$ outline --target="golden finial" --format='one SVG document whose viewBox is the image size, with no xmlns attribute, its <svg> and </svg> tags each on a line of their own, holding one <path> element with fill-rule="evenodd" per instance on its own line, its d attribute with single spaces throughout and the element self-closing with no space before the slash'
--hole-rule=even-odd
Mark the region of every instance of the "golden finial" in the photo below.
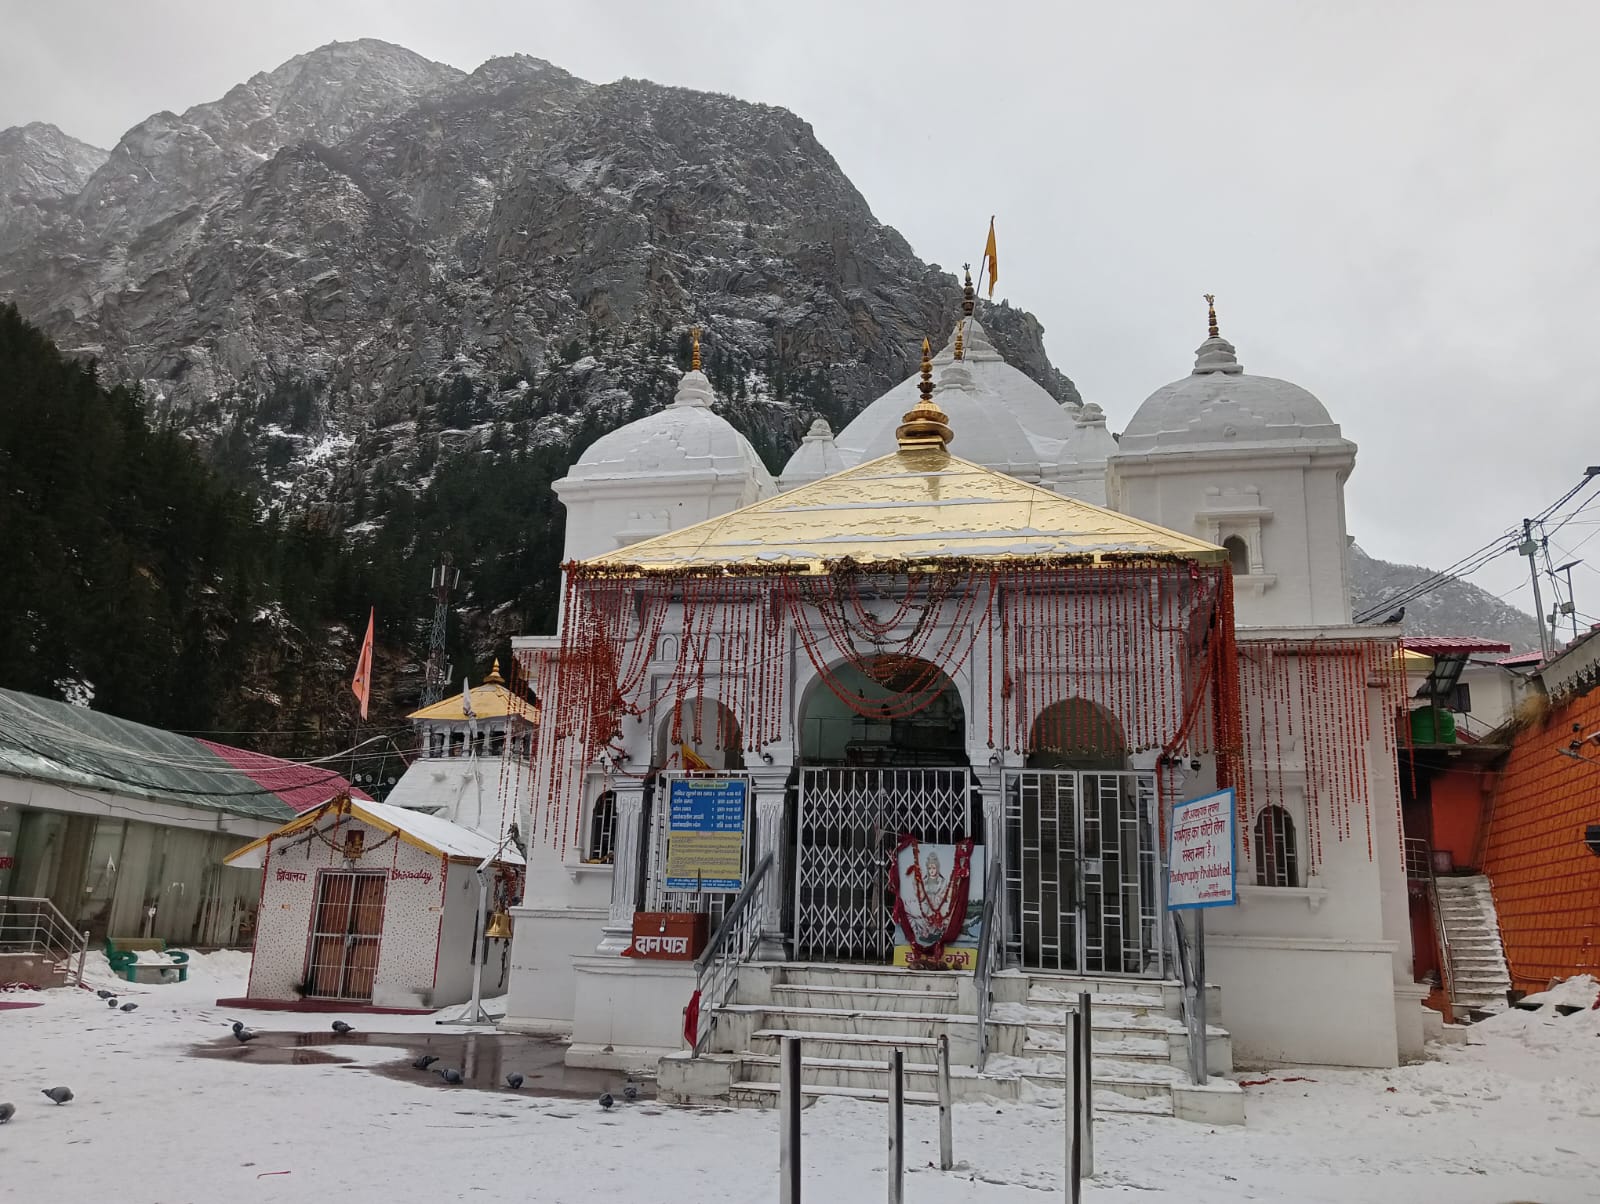
<svg viewBox="0 0 1600 1204">
<path fill-rule="evenodd" d="M 919 386 L 920 401 L 903 416 L 903 423 L 895 431 L 900 449 L 933 448 L 942 449 L 953 439 L 953 433 L 948 424 L 948 416 L 932 401 L 934 389 L 931 356 L 931 344 L 925 337 L 922 346 L 921 375 Z"/>
<path fill-rule="evenodd" d="M 504 681 L 501 675 L 498 658 L 495 658 L 492 663 L 491 671 L 485 680 L 485 684 L 494 685 L 503 685 Z"/>
<path fill-rule="evenodd" d="M 953 357 L 955 361 L 959 362 L 963 360 L 964 354 L 963 330 L 965 318 L 959 319 L 955 332 Z"/>
<path fill-rule="evenodd" d="M 970 272 L 970 263 L 963 265 L 964 272 L 963 303 L 962 309 L 964 315 L 970 317 L 974 313 L 975 293 Z"/>
<path fill-rule="evenodd" d="M 1208 338 L 1220 338 L 1218 323 L 1214 304 L 1216 296 L 1208 293 L 1203 295 L 1208 305 Z"/>
<path fill-rule="evenodd" d="M 701 367 L 700 342 L 700 331 L 698 326 L 693 326 L 691 330 L 691 371 L 699 371 Z"/>
</svg>

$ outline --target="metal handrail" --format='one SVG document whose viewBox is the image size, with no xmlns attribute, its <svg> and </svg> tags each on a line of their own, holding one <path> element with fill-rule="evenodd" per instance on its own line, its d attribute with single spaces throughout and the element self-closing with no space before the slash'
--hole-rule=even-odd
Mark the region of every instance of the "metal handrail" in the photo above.
<svg viewBox="0 0 1600 1204">
<path fill-rule="evenodd" d="M 47 957 L 64 967 L 75 959 L 76 965 L 71 971 L 78 986 L 82 983 L 84 963 L 89 943 L 89 932 L 75 929 L 50 899 L 36 896 L 0 896 L 0 951 L 31 953 Z"/>
<path fill-rule="evenodd" d="M 718 1009 L 725 1005 L 737 978 L 737 966 L 750 960 L 759 941 L 761 912 L 756 901 L 764 896 L 766 881 L 775 859 L 770 851 L 762 859 L 722 919 L 706 948 L 696 960 L 696 993 L 701 1002 L 692 1055 L 697 1057 L 705 1050 L 716 1023 Z"/>
<path fill-rule="evenodd" d="M 1405 838 L 1404 843 L 1408 878 L 1414 878 L 1425 885 L 1433 919 L 1440 964 L 1440 985 L 1443 994 L 1453 1010 L 1454 1002 L 1453 983 L 1454 977 L 1453 956 L 1434 869 L 1431 844 L 1422 838 Z M 1413 865 L 1420 863 L 1420 871 L 1413 873 Z"/>
<path fill-rule="evenodd" d="M 1173 934 L 1174 960 L 1181 986 L 1180 996 L 1182 1016 L 1188 1040 L 1191 1081 L 1203 1085 L 1209 1078 L 1209 1063 L 1207 1045 L 1207 1024 L 1204 1013 L 1203 995 L 1206 989 L 1198 949 L 1190 941 L 1177 911 L 1167 911 Z"/>
<path fill-rule="evenodd" d="M 989 1019 L 992 1003 L 991 985 L 996 961 L 999 956 L 1000 926 L 996 921 L 999 894 L 1003 888 L 1003 880 L 1001 859 L 997 857 L 990 861 L 986 876 L 977 958 L 974 974 L 974 988 L 976 999 L 978 1038 L 976 1069 L 982 1074 L 989 1049 Z"/>
</svg>

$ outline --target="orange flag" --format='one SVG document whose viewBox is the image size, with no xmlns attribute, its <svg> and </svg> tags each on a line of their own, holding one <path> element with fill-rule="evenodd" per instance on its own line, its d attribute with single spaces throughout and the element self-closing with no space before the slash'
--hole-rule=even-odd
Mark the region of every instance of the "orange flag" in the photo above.
<svg viewBox="0 0 1600 1204">
<path fill-rule="evenodd" d="M 360 715 L 363 720 L 367 718 L 370 698 L 375 615 L 375 607 L 369 615 L 369 623 L 358 660 L 351 687 L 353 693 L 360 703 Z"/>
<path fill-rule="evenodd" d="M 686 742 L 681 742 L 680 751 L 684 767 L 689 770 L 700 771 L 709 771 L 712 767 Z"/>
<path fill-rule="evenodd" d="M 998 276 L 997 251 L 994 219 L 992 215 L 984 254 L 988 264 L 988 297 L 992 299 L 994 289 Z"/>
</svg>

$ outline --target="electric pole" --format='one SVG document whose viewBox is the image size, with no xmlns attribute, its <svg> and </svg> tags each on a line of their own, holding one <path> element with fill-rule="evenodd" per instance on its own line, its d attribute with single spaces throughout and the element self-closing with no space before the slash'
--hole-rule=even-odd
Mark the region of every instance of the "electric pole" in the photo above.
<svg viewBox="0 0 1600 1204">
<path fill-rule="evenodd" d="M 447 684 L 451 679 L 451 666 L 445 661 L 450 592 L 459 584 L 460 570 L 453 567 L 450 553 L 443 553 L 439 566 L 432 570 L 429 587 L 435 599 L 435 609 L 421 702 L 425 707 L 441 700 Z"/>
<path fill-rule="evenodd" d="M 1552 650 L 1550 637 L 1547 629 L 1539 583 L 1539 572 L 1536 558 L 1540 546 L 1532 535 L 1532 520 L 1525 518 L 1523 522 L 1523 532 L 1524 538 L 1518 549 L 1519 553 L 1527 557 L 1529 562 L 1534 599 L 1534 611 L 1539 625 L 1542 659 L 1547 662 L 1550 658 Z"/>
</svg>

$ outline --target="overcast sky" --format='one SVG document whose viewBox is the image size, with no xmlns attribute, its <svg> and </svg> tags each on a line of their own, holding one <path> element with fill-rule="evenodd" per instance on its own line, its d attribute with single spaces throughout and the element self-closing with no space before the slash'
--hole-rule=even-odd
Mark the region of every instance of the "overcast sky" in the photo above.
<svg viewBox="0 0 1600 1204">
<path fill-rule="evenodd" d="M 324 42 L 372 35 L 468 70 L 491 56 L 528 52 L 598 83 L 629 75 L 782 105 L 806 118 L 883 220 L 900 230 L 924 259 L 950 267 L 979 256 L 989 214 L 998 214 L 1002 295 L 1041 318 L 1052 358 L 1120 429 L 1146 394 L 1188 370 L 1204 329 L 1203 292 L 1216 292 L 1222 326 L 1248 371 L 1290 378 L 1316 392 L 1361 450 L 1348 493 L 1351 532 L 1375 556 L 1443 566 L 1554 499 L 1600 456 L 1594 328 L 1600 321 L 1600 77 L 1594 66 L 1600 4 L 1271 0 L 1077 4 L 811 3 L 339 2 L 113 4 L 0 0 L 0 127 L 42 119 L 106 148 L 145 115 L 213 99 L 250 75 Z M 1600 560 L 1600 504 L 1555 536 L 1561 549 Z M 1525 568 L 1509 557 L 1473 579 L 1530 608 Z M 1579 609 L 1600 617 L 1600 572 L 1588 566 L 1576 578 Z"/>
</svg>

